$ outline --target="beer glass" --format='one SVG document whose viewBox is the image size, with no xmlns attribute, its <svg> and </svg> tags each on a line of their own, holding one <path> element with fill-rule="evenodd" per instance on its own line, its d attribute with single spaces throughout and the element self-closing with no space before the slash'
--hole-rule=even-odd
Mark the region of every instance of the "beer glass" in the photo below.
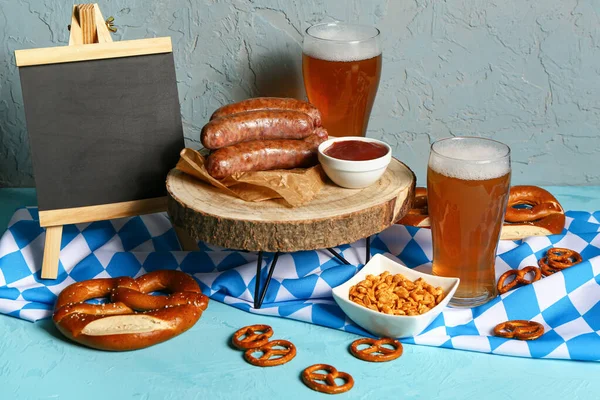
<svg viewBox="0 0 600 400">
<path fill-rule="evenodd" d="M 428 208 L 431 226 L 433 250 L 433 275 L 460 278 L 460 284 L 449 304 L 455 307 L 474 307 L 485 303 L 497 295 L 494 263 L 509 194 L 511 172 L 509 147 L 497 141 L 475 137 L 456 137 L 436 141 L 431 147 L 427 175 L 427 186 Z"/>
<path fill-rule="evenodd" d="M 323 124 L 331 136 L 365 136 L 370 115 L 378 87 L 382 68 L 382 56 L 379 30 L 375 27 L 338 22 L 314 25 L 308 28 L 303 41 L 303 79 L 308 99 L 321 111 Z"/>
</svg>

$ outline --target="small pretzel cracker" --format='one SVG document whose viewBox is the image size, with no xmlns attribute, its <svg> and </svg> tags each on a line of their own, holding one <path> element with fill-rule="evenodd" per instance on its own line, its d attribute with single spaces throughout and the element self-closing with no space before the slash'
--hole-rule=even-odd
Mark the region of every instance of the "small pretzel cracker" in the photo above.
<svg viewBox="0 0 600 400">
<path fill-rule="evenodd" d="M 349 391 L 354 386 L 354 381 L 351 375 L 345 372 L 340 372 L 332 366 L 325 364 L 315 364 L 303 370 L 301 377 L 306 386 L 316 391 L 329 394 L 337 394 Z M 338 386 L 335 381 L 336 378 L 340 378 L 344 380 L 344 384 Z M 328 372 L 325 374 L 317 373 L 317 371 L 322 370 Z M 317 381 L 325 382 L 324 384 Z"/>
<path fill-rule="evenodd" d="M 519 320 L 512 320 L 497 325 L 494 329 L 494 335 L 501 337 L 522 340 L 536 340 L 544 334 L 544 329 L 543 325 L 535 321 Z"/>
<path fill-rule="evenodd" d="M 561 270 L 568 268 L 583 261 L 580 254 L 576 251 L 564 248 L 552 248 L 547 251 L 546 256 L 547 262 L 550 267 Z"/>
<path fill-rule="evenodd" d="M 545 257 L 544 257 L 537 261 L 542 274 L 546 277 L 577 264 L 583 261 L 582 256 L 576 251 L 564 248 L 551 248 L 547 250 Z"/>
<path fill-rule="evenodd" d="M 247 326 L 240 329 L 233 334 L 232 341 L 234 346 L 240 349 L 247 349 L 260 347 L 268 342 L 270 337 L 273 335 L 273 331 L 271 327 L 267 325 L 258 324 L 256 325 Z"/>
<path fill-rule="evenodd" d="M 253 365 L 263 367 L 277 366 L 288 362 L 296 356 L 296 348 L 294 344 L 285 340 L 274 340 L 259 347 L 247 349 L 244 354 L 244 357 L 246 361 Z M 257 358 L 252 355 L 258 352 L 263 354 Z M 276 346 L 284 348 L 282 349 L 275 349 Z M 277 358 L 271 358 L 274 356 L 281 356 Z"/>
<path fill-rule="evenodd" d="M 350 352 L 356 357 L 362 360 L 373 362 L 381 362 L 390 361 L 399 358 L 403 353 L 403 348 L 401 343 L 395 339 L 387 338 L 378 339 L 378 340 L 370 338 L 360 338 L 351 343 Z M 369 347 L 362 349 L 358 349 L 359 345 L 369 345 Z M 392 349 L 383 346 L 388 344 L 394 348 Z"/>
<path fill-rule="evenodd" d="M 497 285 L 497 289 L 500 294 L 504 294 L 519 284 L 527 285 L 539 280 L 541 278 L 542 270 L 534 266 L 527 266 L 520 270 L 512 269 L 514 270 L 509 270 L 502 274 L 498 280 Z M 525 278 L 528 273 L 534 272 L 534 277 L 530 280 Z M 514 275 L 514 279 L 510 283 L 505 284 L 506 279 Z"/>
<path fill-rule="evenodd" d="M 560 271 L 559 269 L 555 269 L 551 267 L 550 266 L 547 262 L 547 258 L 543 256 L 538 262 L 542 275 L 545 277 L 549 276 L 555 273 Z"/>
</svg>

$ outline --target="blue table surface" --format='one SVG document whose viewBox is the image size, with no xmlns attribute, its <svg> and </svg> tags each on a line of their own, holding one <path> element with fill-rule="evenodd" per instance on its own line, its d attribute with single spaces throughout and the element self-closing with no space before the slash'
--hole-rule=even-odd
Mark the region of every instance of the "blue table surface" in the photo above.
<svg viewBox="0 0 600 400">
<path fill-rule="evenodd" d="M 67 342 L 48 320 L 32 323 L 0 315 L 0 399 L 220 399 L 307 399 L 328 397 L 306 388 L 299 378 L 302 369 L 315 363 L 327 363 L 352 374 L 355 380 L 355 387 L 338 398 L 365 399 L 369 398 L 438 399 L 570 399 L 600 399 L 600 389 L 594 384 L 600 375 L 600 363 L 517 358 L 405 344 L 403 357 L 389 363 L 367 363 L 356 359 L 346 350 L 356 335 L 296 321 L 253 315 L 211 300 L 207 310 L 191 330 L 165 343 L 135 352 L 113 353 L 92 350 Z M 230 335 L 240 327 L 263 322 L 272 326 L 276 337 L 294 342 L 298 350 L 297 356 L 286 365 L 270 368 L 258 368 L 245 363 L 240 352 L 229 347 Z M 547 187 L 567 209 L 592 211 L 599 209 L 600 187 Z M 35 191 L 31 189 L 0 189 L 0 228 L 4 229 L 15 208 L 36 204 Z"/>
</svg>

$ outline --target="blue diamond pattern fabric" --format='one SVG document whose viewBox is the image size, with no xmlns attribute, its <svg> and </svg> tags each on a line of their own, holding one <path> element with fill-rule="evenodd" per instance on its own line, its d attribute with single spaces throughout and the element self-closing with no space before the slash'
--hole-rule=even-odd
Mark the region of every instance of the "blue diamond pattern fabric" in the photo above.
<svg viewBox="0 0 600 400">
<path fill-rule="evenodd" d="M 280 255 L 261 309 L 253 309 L 258 254 L 225 249 L 206 243 L 199 243 L 199 252 L 185 252 L 181 250 L 168 216 L 164 213 L 92 223 L 65 226 L 61 246 L 59 274 L 56 280 L 42 280 L 40 276 L 45 230 L 39 226 L 37 208 L 21 208 L 16 211 L 0 241 L 0 313 L 30 321 L 50 318 L 57 295 L 67 286 L 75 282 L 95 278 L 123 276 L 135 277 L 157 269 L 179 269 L 194 276 L 205 294 L 216 300 L 248 312 L 297 320 L 367 336 L 367 332 L 347 318 L 331 297 L 331 289 L 353 276 L 363 265 L 367 243 L 363 240 L 336 248 L 352 265 L 344 265 L 325 250 L 307 251 Z M 564 233 L 547 237 L 532 237 L 519 241 L 500 241 L 496 262 L 496 277 L 508 270 L 537 264 L 537 260 L 551 246 L 572 248 L 582 254 L 584 262 L 528 285 L 508 292 L 481 306 L 471 309 L 447 308 L 419 335 L 401 340 L 406 343 L 521 357 L 600 361 L 600 212 L 568 211 Z M 371 254 L 381 254 L 423 272 L 431 272 L 432 249 L 430 230 L 394 225 L 371 239 Z M 509 319 L 529 319 L 543 324 L 546 332 L 539 340 L 525 342 L 491 336 L 494 326 Z M 273 254 L 265 253 L 259 275 L 263 287 Z"/>
</svg>

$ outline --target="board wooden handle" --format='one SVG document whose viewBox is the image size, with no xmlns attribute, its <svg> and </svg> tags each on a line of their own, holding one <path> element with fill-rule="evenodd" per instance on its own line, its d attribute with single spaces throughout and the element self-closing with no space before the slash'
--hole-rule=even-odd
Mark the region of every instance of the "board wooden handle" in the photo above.
<svg viewBox="0 0 600 400">
<path fill-rule="evenodd" d="M 92 3 L 74 5 L 71 20 L 69 45 L 76 45 L 113 42 L 111 36 L 98 4 Z"/>
<path fill-rule="evenodd" d="M 91 44 L 97 42 L 97 32 L 94 4 L 81 4 L 77 6 L 79 16 L 79 20 L 82 30 L 83 40 L 83 44 Z"/>
</svg>

